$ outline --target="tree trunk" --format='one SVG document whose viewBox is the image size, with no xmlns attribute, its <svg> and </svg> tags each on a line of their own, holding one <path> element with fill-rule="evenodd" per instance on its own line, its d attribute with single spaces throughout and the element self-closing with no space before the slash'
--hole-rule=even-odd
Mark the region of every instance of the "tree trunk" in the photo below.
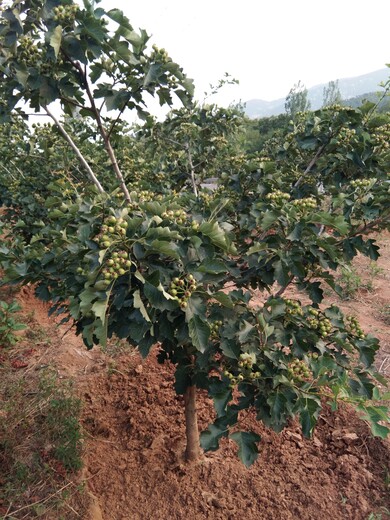
<svg viewBox="0 0 390 520">
<path fill-rule="evenodd" d="M 184 396 L 186 431 L 186 442 L 187 440 L 185 455 L 187 461 L 194 461 L 198 460 L 200 453 L 199 435 L 197 419 L 196 402 L 196 386 L 189 386 L 186 390 Z"/>
</svg>

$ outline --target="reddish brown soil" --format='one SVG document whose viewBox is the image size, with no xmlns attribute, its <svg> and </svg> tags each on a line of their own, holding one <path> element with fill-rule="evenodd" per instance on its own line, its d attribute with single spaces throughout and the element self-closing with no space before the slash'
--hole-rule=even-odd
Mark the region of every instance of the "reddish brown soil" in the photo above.
<svg viewBox="0 0 390 520">
<path fill-rule="evenodd" d="M 235 446 L 229 441 L 222 442 L 220 451 L 206 454 L 199 463 L 187 464 L 183 462 L 184 434 L 182 399 L 172 390 L 172 367 L 158 365 L 155 357 L 156 351 L 144 362 L 135 352 L 123 352 L 119 355 L 104 354 L 98 349 L 87 352 L 78 338 L 64 326 L 56 327 L 53 319 L 47 319 L 47 308 L 35 300 L 30 289 L 25 289 L 19 296 L 26 312 L 34 312 L 34 318 L 51 337 L 52 346 L 35 345 L 37 352 L 29 358 L 27 372 L 41 363 L 53 363 L 61 376 L 72 378 L 84 403 L 83 424 L 85 429 L 84 470 L 80 478 L 85 479 L 91 498 L 91 508 L 85 520 L 201 520 L 205 519 L 290 520 L 366 520 L 371 513 L 386 515 L 384 508 L 390 508 L 389 476 L 390 468 L 390 442 L 371 437 L 367 425 L 350 410 L 344 407 L 334 415 L 326 411 L 321 417 L 313 439 L 303 439 L 297 425 L 293 424 L 280 435 L 266 429 L 249 414 L 244 418 L 245 426 L 258 432 L 262 437 L 259 460 L 247 470 L 237 458 Z M 381 240 L 382 247 L 381 272 L 376 275 L 372 292 L 359 291 L 351 301 L 335 302 L 346 311 L 358 315 L 365 331 L 379 336 L 382 344 L 376 363 L 381 372 L 389 377 L 390 363 L 389 340 L 390 324 L 384 322 L 380 310 L 389 303 L 390 257 L 390 237 L 385 234 Z M 199 416 L 201 429 L 212 419 L 212 404 L 205 395 L 199 395 Z M 365 273 L 367 262 L 358 258 L 359 271 Z"/>
</svg>

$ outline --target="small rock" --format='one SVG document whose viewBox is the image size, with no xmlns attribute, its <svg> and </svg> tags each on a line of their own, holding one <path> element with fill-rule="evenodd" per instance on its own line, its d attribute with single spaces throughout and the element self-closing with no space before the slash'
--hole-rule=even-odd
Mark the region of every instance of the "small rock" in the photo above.
<svg viewBox="0 0 390 520">
<path fill-rule="evenodd" d="M 358 436 L 356 433 L 352 432 L 346 432 L 342 430 L 334 430 L 332 433 L 332 439 L 342 441 L 348 444 L 352 444 L 358 440 Z"/>
<path fill-rule="evenodd" d="M 299 448 L 303 448 L 304 446 L 303 441 L 302 443 L 302 438 L 299 434 L 291 432 L 287 432 L 287 434 L 288 438 L 296 444 Z"/>
<path fill-rule="evenodd" d="M 318 448 L 322 448 L 323 444 L 317 437 L 314 437 L 313 440 L 313 445 Z"/>
<path fill-rule="evenodd" d="M 143 372 L 143 366 L 144 365 L 140 364 L 136 366 L 135 369 L 135 373 L 140 374 Z"/>
</svg>

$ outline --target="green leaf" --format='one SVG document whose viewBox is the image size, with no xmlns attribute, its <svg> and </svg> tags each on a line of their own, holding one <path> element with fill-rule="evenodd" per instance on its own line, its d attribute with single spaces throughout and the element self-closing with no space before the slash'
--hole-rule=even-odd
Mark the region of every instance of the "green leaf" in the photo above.
<svg viewBox="0 0 390 520">
<path fill-rule="evenodd" d="M 302 433 L 307 437 L 310 437 L 316 424 L 321 407 L 320 402 L 315 398 L 305 398 L 301 397 L 297 402 L 297 409 L 299 409 L 300 421 L 302 429 Z"/>
<path fill-rule="evenodd" d="M 56 58 L 57 58 L 60 50 L 62 38 L 62 27 L 63 26 L 60 25 L 56 26 L 52 33 L 50 37 L 50 45 L 53 47 Z"/>
<path fill-rule="evenodd" d="M 134 293 L 134 307 L 140 310 L 141 313 L 144 319 L 149 322 L 151 321 L 143 302 L 142 301 L 139 288 Z"/>
<path fill-rule="evenodd" d="M 62 40 L 62 46 L 67 56 L 75 61 L 79 61 L 84 64 L 87 64 L 87 59 L 82 48 L 80 40 L 75 37 L 70 35 L 66 35 Z"/>
<path fill-rule="evenodd" d="M 238 359 L 241 352 L 240 344 L 232 339 L 230 339 L 223 337 L 222 339 L 221 337 L 221 342 L 220 347 L 223 353 L 226 357 L 234 359 Z"/>
<path fill-rule="evenodd" d="M 303 230 L 304 232 L 304 227 L 303 223 L 299 222 L 294 226 L 294 227 L 287 237 L 288 240 L 293 241 L 300 241 L 302 236 Z"/>
<path fill-rule="evenodd" d="M 371 430 L 374 436 L 379 437 L 383 439 L 387 438 L 390 431 L 389 427 L 379 423 L 379 422 L 384 422 L 390 425 L 390 420 L 389 411 L 387 407 L 383 406 L 366 406 L 362 405 L 358 407 L 358 411 L 364 412 L 363 418 L 369 422 Z"/>
<path fill-rule="evenodd" d="M 162 65 L 158 63 L 154 63 L 153 65 L 152 63 L 144 79 L 143 86 L 145 88 L 149 86 L 151 84 L 155 84 L 157 81 L 159 77 L 162 70 Z"/>
<path fill-rule="evenodd" d="M 162 240 L 153 240 L 149 247 L 150 247 L 149 252 L 156 252 L 168 257 L 179 259 L 180 257 L 177 246 L 175 243 Z"/>
<path fill-rule="evenodd" d="M 93 17 L 85 17 L 83 21 L 83 31 L 93 38 L 96 42 L 103 43 L 107 36 L 106 31 L 101 24 L 100 20 Z"/>
<path fill-rule="evenodd" d="M 211 274 L 215 274 L 224 273 L 228 270 L 224 262 L 219 260 L 213 259 L 206 259 L 200 264 L 199 269 L 198 267 L 199 272 Z"/>
<path fill-rule="evenodd" d="M 274 264 L 275 274 L 275 278 L 281 287 L 283 287 L 287 286 L 290 280 L 288 265 L 287 267 L 282 260 L 277 260 Z"/>
<path fill-rule="evenodd" d="M 228 436 L 237 443 L 239 448 L 238 455 L 240 459 L 247 468 L 254 463 L 258 457 L 258 451 L 256 443 L 257 443 L 261 440 L 260 436 L 253 432 L 236 432 Z"/>
<path fill-rule="evenodd" d="M 250 323 L 245 320 L 240 325 L 240 329 L 238 333 L 238 338 L 241 344 L 246 343 L 249 337 L 256 332 L 256 327 L 254 326 Z"/>
<path fill-rule="evenodd" d="M 95 302 L 92 306 L 92 310 L 96 317 L 100 318 L 103 324 L 104 323 L 105 323 L 108 305 L 109 298 L 108 298 L 104 300 L 99 300 Z"/>
<path fill-rule="evenodd" d="M 178 395 L 183 395 L 188 387 L 192 385 L 191 374 L 191 368 L 187 365 L 178 365 L 178 366 L 175 372 L 175 381 L 174 386 L 175 390 Z"/>
<path fill-rule="evenodd" d="M 188 322 L 195 316 L 204 316 L 205 318 L 206 312 L 206 306 L 202 300 L 202 299 L 196 296 L 191 296 L 188 301 L 187 304 L 186 313 L 185 311 L 186 317 L 186 321 Z"/>
<path fill-rule="evenodd" d="M 350 227 L 342 215 L 334 215 L 324 212 L 319 212 L 310 216 L 310 222 L 319 224 L 331 227 L 337 230 L 341 234 L 343 235 L 348 233 Z"/>
<path fill-rule="evenodd" d="M 219 440 L 224 437 L 227 437 L 228 433 L 228 428 L 226 424 L 222 421 L 217 420 L 214 424 L 210 424 L 207 429 L 200 434 L 200 444 L 202 448 L 206 451 L 214 451 L 218 449 L 219 445 Z"/>
<path fill-rule="evenodd" d="M 210 238 L 211 242 L 218 247 L 228 252 L 230 248 L 226 238 L 226 235 L 224 231 L 217 222 L 205 222 L 200 225 L 199 230 L 202 234 Z"/>
<path fill-rule="evenodd" d="M 234 305 L 230 297 L 225 293 L 221 292 L 217 292 L 212 295 L 212 298 L 218 301 L 223 306 L 229 309 L 233 309 Z"/>
<path fill-rule="evenodd" d="M 191 339 L 194 346 L 202 353 L 205 351 L 208 346 L 209 339 L 210 335 L 210 328 L 207 322 L 203 321 L 197 314 L 188 322 L 189 334 Z"/>
<path fill-rule="evenodd" d="M 272 227 L 273 226 L 278 223 L 278 216 L 276 212 L 270 211 L 266 211 L 261 221 L 261 228 L 265 231 Z"/>
</svg>

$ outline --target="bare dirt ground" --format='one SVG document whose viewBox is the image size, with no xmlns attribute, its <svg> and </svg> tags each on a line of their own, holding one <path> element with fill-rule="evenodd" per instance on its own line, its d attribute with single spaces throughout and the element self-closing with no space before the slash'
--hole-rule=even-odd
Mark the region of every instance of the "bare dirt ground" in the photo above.
<svg viewBox="0 0 390 520">
<path fill-rule="evenodd" d="M 259 460 L 247 470 L 237 458 L 235 447 L 230 441 L 222 442 L 220 451 L 206 454 L 198 464 L 187 464 L 183 462 L 184 440 L 184 415 L 182 401 L 173 391 L 173 367 L 157 365 L 156 350 L 145 361 L 135 351 L 127 350 L 120 344 L 111 346 L 106 354 L 97 348 L 87 352 L 80 339 L 64 326 L 57 326 L 55 320 L 47 317 L 47 307 L 34 298 L 32 288 L 24 288 L 18 295 L 25 315 L 39 323 L 46 336 L 50 336 L 50 347 L 45 340 L 33 344 L 22 341 L 13 361 L 24 363 L 26 374 L 44 364 L 53 364 L 61 377 L 72 379 L 83 402 L 83 425 L 85 433 L 84 468 L 78 478 L 85 481 L 90 505 L 87 513 L 79 513 L 78 517 L 88 520 L 201 520 L 206 519 L 245 520 L 376 520 L 390 518 L 390 442 L 371 437 L 368 426 L 349 409 L 343 406 L 335 415 L 325 410 L 320 419 L 314 436 L 311 440 L 303 439 L 295 423 L 279 435 L 261 426 L 249 413 L 244 419 L 246 426 L 261 435 Z M 327 303 L 333 302 L 349 313 L 358 316 L 364 331 L 372 333 L 381 339 L 381 349 L 377 357 L 377 367 L 384 376 L 390 377 L 390 234 L 380 236 L 381 258 L 375 270 L 366 259 L 358 258 L 355 263 L 361 282 L 352 299 L 339 300 L 329 293 Z M 200 426 L 205 428 L 212 417 L 212 404 L 205 394 L 199 397 Z"/>
</svg>

